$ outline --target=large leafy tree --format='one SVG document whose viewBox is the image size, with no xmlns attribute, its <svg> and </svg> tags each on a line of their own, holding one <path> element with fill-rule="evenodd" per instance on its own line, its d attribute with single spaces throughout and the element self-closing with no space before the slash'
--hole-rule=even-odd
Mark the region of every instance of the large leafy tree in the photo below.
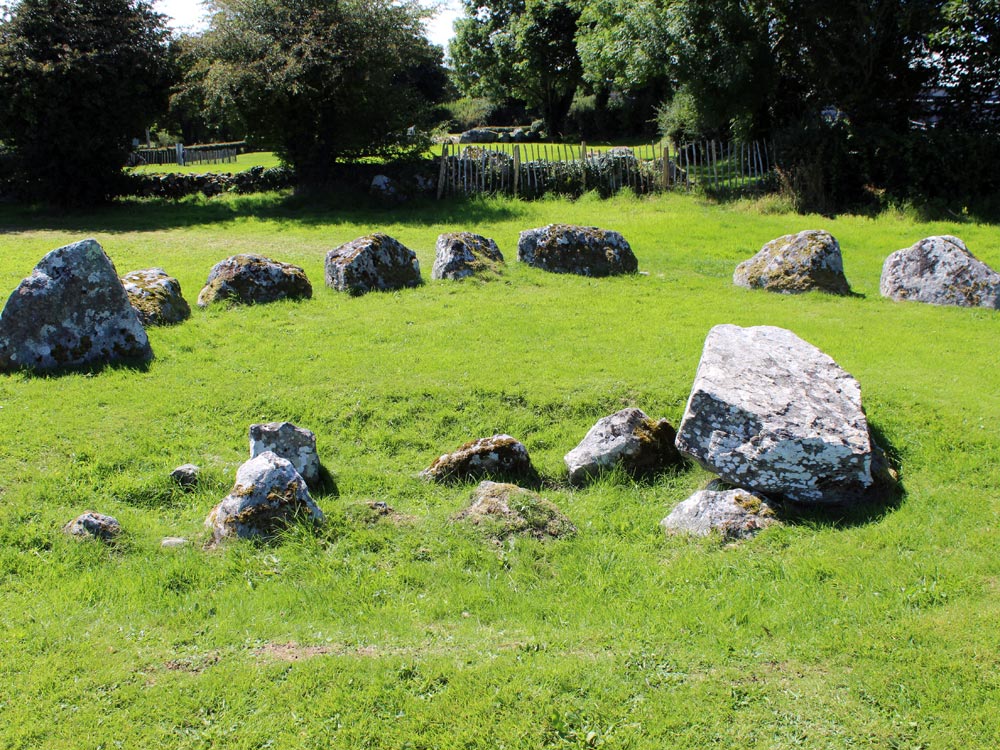
<svg viewBox="0 0 1000 750">
<path fill-rule="evenodd" d="M 947 93 L 947 103 L 940 107 L 940 113 L 949 125 L 994 132 L 1000 129 L 1000 0 L 951 0 L 944 4 L 942 26 L 932 39 L 933 58 L 939 75 L 937 83 Z"/>
<path fill-rule="evenodd" d="M 68 204 L 92 203 L 115 194 L 133 139 L 166 107 L 170 68 L 167 61 L 167 33 L 163 20 L 144 0 L 20 0 L 0 24 L 0 137 L 12 162 L 16 183 L 29 199 Z"/>
<path fill-rule="evenodd" d="M 294 169 L 303 186 L 323 185 L 336 162 L 353 157 L 398 155 L 418 145 L 407 141 L 408 127 L 420 124 L 434 76 L 427 72 L 441 66 L 441 50 L 431 45 L 423 35 L 424 12 L 415 1 L 369 0 L 217 0 L 210 27 L 188 57 L 187 88 L 195 88 L 219 121 L 227 122 L 272 147 Z"/>
</svg>

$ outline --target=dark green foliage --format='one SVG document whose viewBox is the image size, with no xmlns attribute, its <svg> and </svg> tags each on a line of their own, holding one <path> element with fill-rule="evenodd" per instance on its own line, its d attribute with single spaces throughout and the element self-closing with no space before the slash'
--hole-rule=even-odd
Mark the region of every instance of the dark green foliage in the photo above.
<svg viewBox="0 0 1000 750">
<path fill-rule="evenodd" d="M 163 18 L 142 0 L 21 0 L 0 26 L 0 139 L 9 151 L 9 170 L 15 189 L 29 199 L 61 204 L 98 203 L 114 194 L 134 136 L 138 135 L 166 106 L 169 68 L 166 53 L 166 33 Z"/>
</svg>

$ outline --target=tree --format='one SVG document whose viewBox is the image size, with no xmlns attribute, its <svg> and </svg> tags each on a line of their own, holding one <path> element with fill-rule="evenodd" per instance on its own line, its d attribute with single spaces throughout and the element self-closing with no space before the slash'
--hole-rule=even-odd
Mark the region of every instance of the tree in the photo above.
<svg viewBox="0 0 1000 750">
<path fill-rule="evenodd" d="M 1000 0 L 952 0 L 944 4 L 942 26 L 932 37 L 932 48 L 939 75 L 936 82 L 946 93 L 948 100 L 939 113 L 947 124 L 966 129 L 970 128 L 995 132 L 1000 128 Z"/>
<path fill-rule="evenodd" d="M 0 26 L 0 139 L 9 151 L 16 183 L 29 199 L 68 204 L 96 203 L 115 194 L 134 137 L 142 133 L 146 125 L 166 108 L 169 70 L 166 58 L 167 33 L 163 19 L 143 0 L 20 0 Z"/>
<path fill-rule="evenodd" d="M 219 121 L 235 120 L 247 134 L 270 146 L 296 171 L 300 185 L 323 186 L 336 162 L 356 157 L 396 155 L 421 150 L 422 143 L 406 141 L 408 127 L 420 124 L 436 79 L 427 70 L 441 67 L 441 50 L 431 45 L 423 35 L 424 12 L 414 0 L 217 0 L 210 27 L 196 49 L 185 85 L 198 89 Z"/>
</svg>

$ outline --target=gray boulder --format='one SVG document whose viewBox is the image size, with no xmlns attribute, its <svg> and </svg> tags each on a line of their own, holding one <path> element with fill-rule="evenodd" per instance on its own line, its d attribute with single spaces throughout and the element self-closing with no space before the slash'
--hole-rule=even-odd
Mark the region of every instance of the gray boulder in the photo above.
<svg viewBox="0 0 1000 750">
<path fill-rule="evenodd" d="M 324 520 L 324 515 L 309 495 L 305 482 L 289 461 L 271 452 L 266 452 L 239 466 L 233 490 L 209 513 L 205 523 L 212 532 L 212 544 L 217 543 L 225 538 L 234 536 L 239 538 L 270 537 L 296 516 L 307 516 L 317 523 Z"/>
<path fill-rule="evenodd" d="M 540 539 L 569 537 L 577 532 L 576 527 L 554 504 L 535 493 L 512 484 L 483 481 L 474 491 L 471 504 L 453 516 L 451 520 L 472 524 L 495 538 L 501 539 L 513 535 L 525 535 Z"/>
<path fill-rule="evenodd" d="M 593 277 L 603 277 L 637 272 L 638 263 L 627 241 L 618 232 L 596 228 L 561 224 L 552 224 L 544 227 L 522 231 L 518 242 L 518 259 L 532 266 L 556 273 L 569 273 Z"/>
<path fill-rule="evenodd" d="M 106 542 L 112 542 L 121 532 L 121 527 L 118 521 L 113 517 L 88 510 L 64 526 L 63 531 L 68 534 L 75 536 L 97 539 Z"/>
<path fill-rule="evenodd" d="M 431 275 L 433 279 L 445 279 L 460 280 L 474 275 L 497 274 L 504 259 L 494 240 L 468 232 L 439 234 L 436 245 L 436 255 Z"/>
<path fill-rule="evenodd" d="M 393 198 L 398 197 L 399 190 L 394 180 L 387 176 L 379 174 L 373 177 L 369 190 L 372 195 L 384 198 Z"/>
<path fill-rule="evenodd" d="M 651 419 L 640 409 L 628 408 L 601 419 L 589 430 L 583 440 L 564 457 L 571 483 L 578 484 L 616 466 L 620 466 L 631 474 L 654 472 L 682 462 L 682 458 L 674 445 L 676 433 L 672 426 L 664 419 L 657 421 Z"/>
<path fill-rule="evenodd" d="M 676 442 L 678 449 L 735 486 L 804 503 L 842 503 L 862 498 L 873 483 L 872 465 L 875 451 L 862 405 L 859 383 L 820 350 L 785 329 L 765 326 L 746 328 L 720 324 L 709 331 Z"/>
<path fill-rule="evenodd" d="M 498 132 L 487 129 L 476 128 L 463 132 L 460 136 L 459 143 L 464 144 L 468 143 L 475 144 L 495 143 L 498 139 Z"/>
<path fill-rule="evenodd" d="M 764 498 L 741 489 L 725 491 L 702 490 L 695 493 L 676 507 L 660 524 L 667 533 L 684 533 L 699 536 L 707 536 L 714 531 L 719 532 L 725 540 L 733 540 L 749 538 L 764 528 L 778 523 L 773 509 Z"/>
<path fill-rule="evenodd" d="M 131 305 L 113 264 L 96 240 L 89 239 L 53 250 L 43 257 L 30 276 L 24 279 L 10 296 L 0 316 L 0 371 L 27 369 L 43 371 L 64 367 L 111 364 L 116 362 L 146 363 L 153 355 L 146 332 Z"/>
<path fill-rule="evenodd" d="M 286 299 L 307 299 L 312 297 L 312 288 L 303 268 L 255 254 L 239 254 L 222 261 L 213 267 L 198 297 L 197 303 L 199 307 L 206 307 L 210 304 L 225 301 L 244 304 L 260 304 Z"/>
<path fill-rule="evenodd" d="M 316 437 L 314 433 L 304 428 L 298 427 L 289 422 L 270 422 L 250 425 L 249 436 L 250 457 L 253 458 L 269 451 L 289 461 L 311 488 L 317 487 L 320 479 L 320 463 L 316 447 Z"/>
<path fill-rule="evenodd" d="M 170 477 L 173 482 L 183 489 L 191 489 L 197 486 L 199 480 L 200 468 L 196 465 L 188 463 L 177 467 L 171 472 Z"/>
<path fill-rule="evenodd" d="M 799 293 L 816 290 L 836 294 L 845 295 L 850 293 L 850 287 L 844 274 L 841 250 L 838 242 L 829 232 L 818 230 L 808 230 L 780 237 L 769 242 L 753 257 L 739 264 L 735 270 L 733 280 L 735 285 L 751 289 L 762 289 L 782 293 Z"/>
<path fill-rule="evenodd" d="M 468 442 L 452 453 L 442 455 L 420 474 L 427 480 L 442 482 L 452 480 L 480 479 L 489 477 L 534 481 L 538 478 L 525 446 L 514 438 L 504 433 Z"/>
<path fill-rule="evenodd" d="M 325 267 L 326 284 L 331 288 L 357 295 L 373 291 L 388 291 L 419 286 L 421 282 L 419 263 L 414 252 L 386 234 L 378 233 L 356 239 L 330 251 L 326 256 Z"/>
<path fill-rule="evenodd" d="M 984 263 L 975 258 L 959 238 L 952 236 L 934 236 L 923 239 L 909 248 L 894 252 L 885 260 L 880 281 L 881 295 L 897 301 L 908 300 L 932 304 L 1000 309 L 1000 275 Z"/>
<path fill-rule="evenodd" d="M 177 324 L 190 317 L 190 307 L 182 295 L 181 288 L 178 280 L 170 276 L 160 267 L 129 272 L 121 280 L 130 302 L 144 326 Z"/>
</svg>

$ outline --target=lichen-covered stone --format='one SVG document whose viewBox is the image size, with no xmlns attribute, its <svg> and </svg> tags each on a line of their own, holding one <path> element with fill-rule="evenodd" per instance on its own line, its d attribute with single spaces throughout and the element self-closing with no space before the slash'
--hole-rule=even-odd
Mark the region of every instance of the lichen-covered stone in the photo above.
<svg viewBox="0 0 1000 750">
<path fill-rule="evenodd" d="M 532 266 L 556 273 L 569 273 L 592 277 L 603 277 L 637 272 L 638 263 L 628 243 L 621 234 L 615 231 L 596 228 L 561 224 L 552 224 L 544 227 L 521 231 L 518 245 L 518 259 Z"/>
<path fill-rule="evenodd" d="M 984 263 L 975 258 L 959 238 L 952 236 L 932 236 L 919 241 L 909 248 L 894 252 L 885 260 L 880 282 L 880 289 L 882 296 L 899 301 L 907 300 L 939 305 L 1000 309 L 1000 275 Z"/>
<path fill-rule="evenodd" d="M 844 274 L 841 250 L 838 242 L 829 232 L 818 230 L 808 230 L 780 237 L 769 242 L 753 257 L 739 264 L 734 273 L 734 284 L 751 289 L 762 289 L 782 293 L 800 293 L 815 290 L 844 295 L 850 293 L 850 287 Z"/>
<path fill-rule="evenodd" d="M 766 499 L 742 489 L 735 489 L 727 491 L 702 490 L 695 493 L 676 507 L 660 524 L 667 533 L 685 533 L 698 536 L 707 536 L 716 530 L 724 539 L 733 540 L 749 538 L 761 530 L 778 522 L 773 509 Z"/>
<path fill-rule="evenodd" d="M 190 307 L 182 295 L 180 284 L 176 278 L 169 276 L 161 267 L 130 272 L 121 279 L 130 302 L 144 326 L 176 324 L 185 320 L 190 316 Z"/>
<path fill-rule="evenodd" d="M 44 371 L 58 368 L 117 363 L 146 363 L 153 356 L 145 330 L 131 305 L 113 264 L 96 240 L 89 239 L 53 250 L 43 257 L 30 276 L 24 279 L 10 296 L 0 316 L 0 371 L 23 369 Z"/>
<path fill-rule="evenodd" d="M 235 536 L 241 538 L 270 537 L 298 515 L 305 516 L 316 522 L 324 521 L 323 514 L 311 497 L 304 481 L 289 461 L 271 452 L 266 452 L 240 465 L 233 490 L 209 513 L 205 523 L 212 532 L 212 543 L 217 543 L 227 537 Z"/>
<path fill-rule="evenodd" d="M 820 350 L 785 329 L 765 326 L 746 328 L 720 324 L 709 331 L 676 442 L 679 449 L 734 486 L 803 503 L 843 503 L 864 498 L 872 483 L 873 447 L 857 381 Z"/>
<path fill-rule="evenodd" d="M 497 274 L 504 259 L 494 240 L 469 232 L 439 234 L 436 246 L 436 255 L 432 271 L 432 279 L 445 279 L 460 280 L 474 275 Z"/>
<path fill-rule="evenodd" d="M 375 233 L 352 241 L 330 251 L 326 256 L 325 267 L 326 284 L 331 288 L 357 295 L 373 291 L 388 291 L 419 286 L 421 282 L 419 263 L 414 252 L 384 233 Z"/>
<path fill-rule="evenodd" d="M 580 444 L 564 457 L 571 483 L 578 484 L 618 465 L 631 474 L 650 473 L 680 464 L 683 460 L 675 446 L 676 432 L 666 419 L 656 421 L 650 418 L 640 409 L 628 408 L 601 419 L 589 430 Z"/>
<path fill-rule="evenodd" d="M 317 451 L 315 433 L 286 421 L 250 425 L 249 432 L 250 457 L 253 458 L 269 451 L 289 461 L 310 487 L 314 488 L 318 486 L 320 478 L 320 463 Z"/>
<path fill-rule="evenodd" d="M 500 539 L 513 535 L 525 535 L 540 539 L 573 536 L 577 530 L 573 523 L 552 503 L 533 492 L 512 484 L 483 481 L 474 491 L 471 504 L 453 516 L 453 520 L 473 524 L 486 532 L 492 537 Z"/>
<path fill-rule="evenodd" d="M 198 297 L 197 303 L 199 307 L 206 307 L 213 303 L 226 301 L 244 304 L 260 304 L 286 299 L 307 299 L 312 297 L 312 287 L 303 269 L 294 265 L 273 260 L 257 254 L 239 254 L 222 261 L 213 267 Z"/>
<path fill-rule="evenodd" d="M 121 527 L 118 521 L 113 517 L 88 510 L 64 526 L 63 531 L 70 535 L 97 539 L 106 542 L 112 542 L 121 532 Z"/>
<path fill-rule="evenodd" d="M 459 143 L 464 144 L 471 143 L 475 144 L 490 143 L 498 142 L 499 136 L 496 131 L 485 129 L 471 129 L 462 133 L 459 138 Z"/>
<path fill-rule="evenodd" d="M 504 433 L 466 443 L 455 452 L 443 455 L 434 461 L 432 465 L 420 474 L 426 479 L 439 482 L 453 480 L 496 478 L 533 481 L 537 480 L 537 473 L 531 463 L 526 447 L 514 438 Z"/>
<path fill-rule="evenodd" d="M 188 463 L 177 467 L 171 472 L 170 476 L 171 480 L 183 489 L 191 489 L 197 486 L 201 469 L 196 465 Z"/>
</svg>

